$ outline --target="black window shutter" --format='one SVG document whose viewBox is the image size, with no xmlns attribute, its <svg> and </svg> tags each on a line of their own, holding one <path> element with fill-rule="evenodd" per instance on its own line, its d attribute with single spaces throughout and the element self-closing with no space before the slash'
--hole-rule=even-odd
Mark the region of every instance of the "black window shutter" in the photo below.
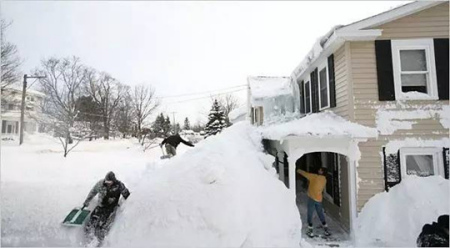
<svg viewBox="0 0 450 248">
<path fill-rule="evenodd" d="M 333 165 L 333 184 L 334 182 L 333 189 L 333 198 L 334 204 L 335 204 L 340 207 L 341 206 L 340 191 L 339 169 L 339 155 L 335 153 L 328 153 L 331 160 Z"/>
<path fill-rule="evenodd" d="M 443 156 L 444 168 L 445 178 L 448 179 L 449 179 L 449 148 L 445 148 L 444 146 L 443 151 Z"/>
<path fill-rule="evenodd" d="M 328 67 L 329 83 L 330 101 L 330 106 L 331 108 L 336 107 L 336 100 L 335 83 L 335 79 L 334 60 L 334 54 L 331 54 L 328 58 Z"/>
<path fill-rule="evenodd" d="M 19 122 L 16 122 L 16 128 L 15 131 L 17 135 L 19 128 Z"/>
<path fill-rule="evenodd" d="M 437 79 L 438 94 L 440 100 L 449 100 L 449 39 L 434 39 L 435 60 Z"/>
<path fill-rule="evenodd" d="M 289 169 L 288 156 L 285 152 L 284 154 L 283 163 L 284 167 L 285 183 L 286 187 L 289 188 Z"/>
<path fill-rule="evenodd" d="M 383 156 L 384 166 L 385 186 L 385 190 L 387 191 L 394 186 L 400 183 L 401 181 L 401 176 L 400 155 L 400 149 L 397 153 L 393 154 L 386 154 L 385 147 L 383 147 Z"/>
<path fill-rule="evenodd" d="M 319 101 L 318 78 L 318 70 L 317 68 L 310 74 L 311 76 L 311 88 L 312 112 L 315 113 L 319 112 Z"/>
<path fill-rule="evenodd" d="M 6 121 L 4 120 L 2 120 L 2 133 L 6 133 Z"/>
<path fill-rule="evenodd" d="M 305 97 L 304 90 L 304 81 L 302 81 L 298 83 L 300 96 L 300 113 L 305 113 L 305 106 L 304 102 Z"/>
<path fill-rule="evenodd" d="M 392 53 L 391 44 L 391 40 L 376 40 L 375 43 L 376 65 L 377 69 L 377 76 L 378 84 L 379 100 L 384 101 L 395 100 L 395 92 L 393 72 Z"/>
</svg>

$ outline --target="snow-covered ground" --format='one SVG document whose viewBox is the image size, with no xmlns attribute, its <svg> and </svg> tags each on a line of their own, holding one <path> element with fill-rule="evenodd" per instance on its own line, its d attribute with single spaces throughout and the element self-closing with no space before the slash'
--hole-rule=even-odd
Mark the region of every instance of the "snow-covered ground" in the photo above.
<svg viewBox="0 0 450 248">
<path fill-rule="evenodd" d="M 64 159 L 57 140 L 43 135 L 30 137 L 22 147 L 4 144 L 1 158 L 2 246 L 84 246 L 81 228 L 61 226 L 61 221 L 72 208 L 81 205 L 92 186 L 110 170 L 114 171 L 119 179 L 131 190 L 131 196 L 122 206 L 116 221 L 106 241 L 106 246 L 215 246 L 263 246 L 267 247 L 282 246 L 299 246 L 301 238 L 301 223 L 294 196 L 275 176 L 271 166 L 272 160 L 261 152 L 260 136 L 246 122 L 232 126 L 217 137 L 211 137 L 197 144 L 195 148 L 179 145 L 177 157 L 169 160 L 159 160 L 161 153 L 159 147 L 144 152 L 135 139 L 83 142 Z M 96 202 L 94 198 L 89 208 L 93 210 Z"/>
</svg>

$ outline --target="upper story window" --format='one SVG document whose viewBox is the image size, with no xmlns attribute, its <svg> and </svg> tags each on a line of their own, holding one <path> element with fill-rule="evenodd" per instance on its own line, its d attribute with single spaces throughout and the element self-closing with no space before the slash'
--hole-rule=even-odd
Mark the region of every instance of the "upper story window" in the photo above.
<svg viewBox="0 0 450 248">
<path fill-rule="evenodd" d="M 432 39 L 415 39 L 411 40 L 392 40 L 392 52 L 395 94 L 396 99 L 402 100 L 411 99 L 438 99 L 436 75 L 434 49 L 434 44 Z"/>
<path fill-rule="evenodd" d="M 329 89 L 327 63 L 326 62 L 320 67 L 319 68 L 319 77 L 318 75 L 319 83 L 319 94 L 320 110 L 324 109 L 329 107 Z"/>
<path fill-rule="evenodd" d="M 305 83 L 304 86 L 304 99 L 305 113 L 311 113 L 311 86 L 309 78 Z"/>
<path fill-rule="evenodd" d="M 8 104 L 8 110 L 14 110 L 14 104 Z"/>
</svg>

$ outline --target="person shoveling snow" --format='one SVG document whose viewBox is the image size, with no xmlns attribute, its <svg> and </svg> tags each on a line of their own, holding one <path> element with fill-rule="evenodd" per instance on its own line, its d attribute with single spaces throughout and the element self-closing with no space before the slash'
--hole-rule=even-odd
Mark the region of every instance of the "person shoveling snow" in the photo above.
<svg viewBox="0 0 450 248">
<path fill-rule="evenodd" d="M 83 208 L 87 207 L 92 199 L 98 194 L 98 205 L 93 211 L 85 227 L 85 235 L 89 244 L 95 236 L 100 244 L 102 242 L 115 218 L 116 211 L 119 206 L 120 194 L 125 199 L 129 198 L 130 192 L 121 181 L 117 180 L 114 173 L 111 171 L 106 174 L 105 178 L 96 183 L 88 195 L 83 205 Z"/>
<path fill-rule="evenodd" d="M 177 132 L 177 134 L 170 136 L 166 138 L 161 142 L 160 147 L 162 148 L 163 144 L 165 147 L 167 155 L 165 155 L 161 158 L 168 158 L 172 157 L 176 155 L 176 149 L 179 144 L 182 143 L 188 146 L 194 147 L 194 145 L 192 143 L 181 138 L 181 137 Z"/>
</svg>

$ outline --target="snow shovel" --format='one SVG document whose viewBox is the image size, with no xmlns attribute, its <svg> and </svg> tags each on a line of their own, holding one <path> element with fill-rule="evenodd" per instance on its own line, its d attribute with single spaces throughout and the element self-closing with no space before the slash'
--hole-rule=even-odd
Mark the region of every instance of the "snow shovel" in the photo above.
<svg viewBox="0 0 450 248">
<path fill-rule="evenodd" d="M 62 225 L 69 226 L 81 226 L 87 218 L 89 215 L 91 211 L 89 210 L 85 210 L 83 205 L 83 207 L 81 208 L 74 208 L 66 217 L 62 223 Z"/>
</svg>

